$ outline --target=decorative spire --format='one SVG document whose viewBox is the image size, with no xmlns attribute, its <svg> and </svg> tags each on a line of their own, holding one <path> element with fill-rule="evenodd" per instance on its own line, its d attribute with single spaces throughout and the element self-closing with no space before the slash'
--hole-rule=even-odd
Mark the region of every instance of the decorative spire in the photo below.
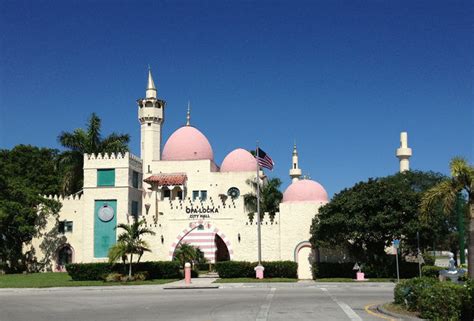
<svg viewBox="0 0 474 321">
<path fill-rule="evenodd" d="M 298 154 L 297 150 L 296 139 L 294 142 L 293 155 L 297 156 Z"/>
<path fill-rule="evenodd" d="M 186 120 L 186 126 L 190 126 L 190 117 L 191 119 L 190 112 L 191 108 L 190 101 L 188 101 L 187 115 Z"/>
<path fill-rule="evenodd" d="M 296 182 L 297 181 L 301 178 L 302 172 L 303 171 L 299 168 L 298 161 L 298 154 L 296 144 L 296 140 L 294 143 L 292 157 L 292 165 L 289 171 L 289 174 L 292 180 L 292 182 Z"/>
<path fill-rule="evenodd" d="M 146 98 L 156 98 L 157 96 L 157 90 L 154 83 L 152 75 L 150 66 L 148 66 L 148 79 L 146 91 Z"/>
<path fill-rule="evenodd" d="M 407 132 L 401 132 L 400 135 L 400 146 L 396 151 L 396 156 L 399 160 L 399 164 L 400 168 L 399 171 L 402 172 L 409 171 L 410 167 L 409 166 L 409 159 L 412 155 L 412 149 L 408 147 L 408 136 Z"/>
</svg>

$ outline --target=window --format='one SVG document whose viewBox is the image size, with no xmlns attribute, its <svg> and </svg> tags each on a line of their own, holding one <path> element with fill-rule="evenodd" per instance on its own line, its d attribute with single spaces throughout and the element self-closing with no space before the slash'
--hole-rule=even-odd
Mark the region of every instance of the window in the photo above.
<svg viewBox="0 0 474 321">
<path fill-rule="evenodd" d="M 170 198 L 171 192 L 169 189 L 164 189 L 163 192 L 163 197 L 166 198 Z"/>
<path fill-rule="evenodd" d="M 97 172 L 97 186 L 115 186 L 115 169 L 98 169 Z"/>
<path fill-rule="evenodd" d="M 183 199 L 183 191 L 182 190 L 178 190 L 177 193 L 177 198 L 181 200 Z"/>
<path fill-rule="evenodd" d="M 207 199 L 207 192 L 206 190 L 196 191 L 197 190 L 193 191 L 192 197 L 193 201 L 199 198 L 204 201 L 205 200 Z"/>
<path fill-rule="evenodd" d="M 131 204 L 131 215 L 137 217 L 139 213 L 138 212 L 138 207 L 139 203 L 136 201 L 132 201 Z"/>
<path fill-rule="evenodd" d="M 68 232 L 68 233 L 72 233 L 73 231 L 73 221 L 60 221 L 59 224 L 58 229 L 59 233 L 60 233 L 64 234 Z"/>
<path fill-rule="evenodd" d="M 139 188 L 139 173 L 135 171 L 133 171 L 132 174 L 132 186 L 135 188 Z"/>
</svg>

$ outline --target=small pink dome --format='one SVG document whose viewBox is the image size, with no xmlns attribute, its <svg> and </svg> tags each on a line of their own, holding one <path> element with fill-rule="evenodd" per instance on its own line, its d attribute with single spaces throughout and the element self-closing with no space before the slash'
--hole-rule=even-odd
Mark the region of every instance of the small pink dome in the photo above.
<svg viewBox="0 0 474 321">
<path fill-rule="evenodd" d="M 286 189 L 284 193 L 282 202 L 328 202 L 328 195 L 326 191 L 322 185 L 312 180 L 300 180 L 293 183 Z"/>
<path fill-rule="evenodd" d="M 256 172 L 257 168 L 257 162 L 255 158 L 251 153 L 244 149 L 238 148 L 229 153 L 224 159 L 221 166 L 220 171 L 223 172 L 249 172 L 251 171 Z"/>
<path fill-rule="evenodd" d="M 214 160 L 212 148 L 207 138 L 197 129 L 191 126 L 183 126 L 174 132 L 168 139 L 163 149 L 162 156 L 162 160 L 176 161 L 179 160 L 204 160 L 202 159 Z"/>
</svg>

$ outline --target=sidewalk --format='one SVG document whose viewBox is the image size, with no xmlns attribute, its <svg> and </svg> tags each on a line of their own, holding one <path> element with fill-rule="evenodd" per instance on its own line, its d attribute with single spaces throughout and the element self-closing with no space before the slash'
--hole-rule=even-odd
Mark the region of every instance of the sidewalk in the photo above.
<svg viewBox="0 0 474 321">
<path fill-rule="evenodd" d="M 218 289 L 220 285 L 212 283 L 218 278 L 217 274 L 213 273 L 206 273 L 208 274 L 201 275 L 197 278 L 191 278 L 191 285 L 186 285 L 184 279 L 170 283 L 164 285 L 164 289 Z"/>
</svg>

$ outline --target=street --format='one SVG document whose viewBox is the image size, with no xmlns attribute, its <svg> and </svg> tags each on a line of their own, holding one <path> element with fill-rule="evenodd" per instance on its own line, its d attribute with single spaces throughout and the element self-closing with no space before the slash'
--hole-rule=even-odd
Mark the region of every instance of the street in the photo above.
<svg viewBox="0 0 474 321">
<path fill-rule="evenodd" d="M 367 312 L 365 308 L 374 304 L 392 301 L 394 284 L 388 283 L 313 283 L 266 284 L 222 284 L 220 289 L 185 289 L 167 290 L 162 286 L 141 286 L 97 287 L 41 289 L 8 289 L 0 290 L 0 321 L 73 321 L 94 320 L 109 321 L 132 320 L 136 321 L 161 320 L 194 320 L 198 321 L 217 320 L 379 320 L 383 319 Z"/>
</svg>

